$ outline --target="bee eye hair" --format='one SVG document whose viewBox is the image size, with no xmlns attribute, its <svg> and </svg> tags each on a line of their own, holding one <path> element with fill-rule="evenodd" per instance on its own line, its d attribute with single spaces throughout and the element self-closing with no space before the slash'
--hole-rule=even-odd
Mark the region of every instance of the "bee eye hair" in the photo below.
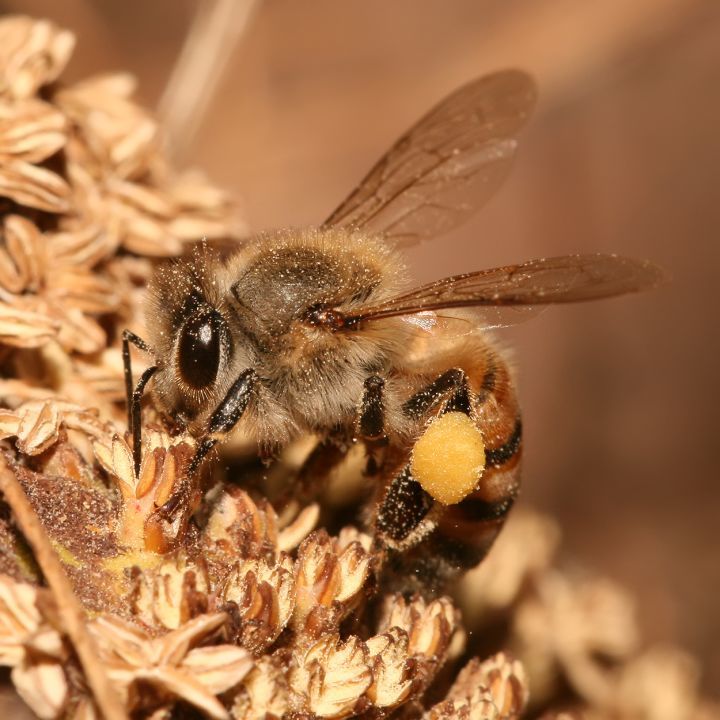
<svg viewBox="0 0 720 720">
<path fill-rule="evenodd" d="M 219 313 L 214 310 L 204 310 L 197 313 L 186 320 L 181 330 L 177 353 L 177 367 L 183 381 L 188 385 L 197 390 L 204 389 L 213 383 L 217 376 L 220 364 L 222 346 L 222 337 L 225 333 L 225 324 Z"/>
</svg>

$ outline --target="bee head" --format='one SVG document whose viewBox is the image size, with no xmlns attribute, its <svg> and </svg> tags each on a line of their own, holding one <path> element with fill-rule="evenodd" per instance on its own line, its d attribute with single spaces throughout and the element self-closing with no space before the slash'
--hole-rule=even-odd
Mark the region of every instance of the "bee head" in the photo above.
<svg viewBox="0 0 720 720">
<path fill-rule="evenodd" d="M 216 407 L 228 389 L 238 371 L 238 363 L 249 363 L 243 350 L 241 338 L 233 324 L 233 318 L 225 300 L 227 295 L 222 282 L 221 263 L 211 251 L 203 247 L 187 258 L 169 263 L 159 268 L 151 283 L 146 315 L 148 338 L 155 351 L 158 368 L 154 381 L 154 394 L 164 411 L 184 425 L 200 426 L 210 411 Z"/>
</svg>

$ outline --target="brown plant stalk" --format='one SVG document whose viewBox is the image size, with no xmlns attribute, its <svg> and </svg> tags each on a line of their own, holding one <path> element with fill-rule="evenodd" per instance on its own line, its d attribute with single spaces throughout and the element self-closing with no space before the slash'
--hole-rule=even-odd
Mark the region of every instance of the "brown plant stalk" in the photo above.
<svg viewBox="0 0 720 720">
<path fill-rule="evenodd" d="M 93 636 L 88 631 L 85 611 L 75 594 L 63 567 L 37 514 L 32 507 L 19 481 L 8 465 L 4 456 L 0 453 L 0 490 L 14 514 L 16 523 L 33 550 L 35 558 L 54 597 L 56 608 L 64 630 L 70 639 L 81 663 L 89 686 L 99 709 L 107 720 L 127 720 L 127 714 L 100 660 L 99 652 Z"/>
</svg>

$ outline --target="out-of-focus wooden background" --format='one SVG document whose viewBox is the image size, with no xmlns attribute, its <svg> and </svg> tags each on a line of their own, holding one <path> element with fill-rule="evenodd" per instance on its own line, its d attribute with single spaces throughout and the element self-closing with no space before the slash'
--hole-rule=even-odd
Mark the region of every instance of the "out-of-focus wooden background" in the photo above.
<svg viewBox="0 0 720 720">
<path fill-rule="evenodd" d="M 648 638 L 677 641 L 703 659 L 706 689 L 720 690 L 720 474 L 718 456 L 720 243 L 720 2 L 684 0 L 606 0 L 592 3 L 569 0 L 361 0 L 268 0 L 259 4 L 233 54 L 206 118 L 178 154 L 239 195 L 252 228 L 320 222 L 395 137 L 443 95 L 474 76 L 511 65 L 527 69 L 537 78 L 542 102 L 525 134 L 512 177 L 483 213 L 461 230 L 413 252 L 408 260 L 421 280 L 535 256 L 580 251 L 612 251 L 651 258 L 672 272 L 673 284 L 651 294 L 580 307 L 559 308 L 503 335 L 515 348 L 526 421 L 524 500 L 557 515 L 564 527 L 566 552 L 629 586 L 638 596 L 641 620 Z M 66 78 L 80 78 L 92 72 L 123 69 L 138 75 L 142 102 L 156 106 L 198 3 L 178 0 L 126 3 L 109 0 L 17 0 L 0 2 L 0 9 L 48 16 L 78 32 L 80 42 Z"/>
</svg>

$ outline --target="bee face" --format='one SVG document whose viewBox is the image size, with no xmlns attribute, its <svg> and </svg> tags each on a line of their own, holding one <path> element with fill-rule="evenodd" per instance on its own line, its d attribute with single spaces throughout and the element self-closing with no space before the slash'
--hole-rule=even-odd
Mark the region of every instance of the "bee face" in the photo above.
<svg viewBox="0 0 720 720">
<path fill-rule="evenodd" d="M 208 407 L 218 403 L 237 369 L 237 362 L 250 362 L 246 350 L 247 344 L 232 325 L 233 318 L 223 297 L 221 266 L 219 257 L 206 248 L 197 248 L 189 258 L 174 262 L 160 269 L 153 279 L 146 308 L 146 322 L 156 355 L 158 367 L 154 382 L 154 394 L 161 408 L 170 416 L 193 431 L 201 426 L 211 411 Z"/>
</svg>

